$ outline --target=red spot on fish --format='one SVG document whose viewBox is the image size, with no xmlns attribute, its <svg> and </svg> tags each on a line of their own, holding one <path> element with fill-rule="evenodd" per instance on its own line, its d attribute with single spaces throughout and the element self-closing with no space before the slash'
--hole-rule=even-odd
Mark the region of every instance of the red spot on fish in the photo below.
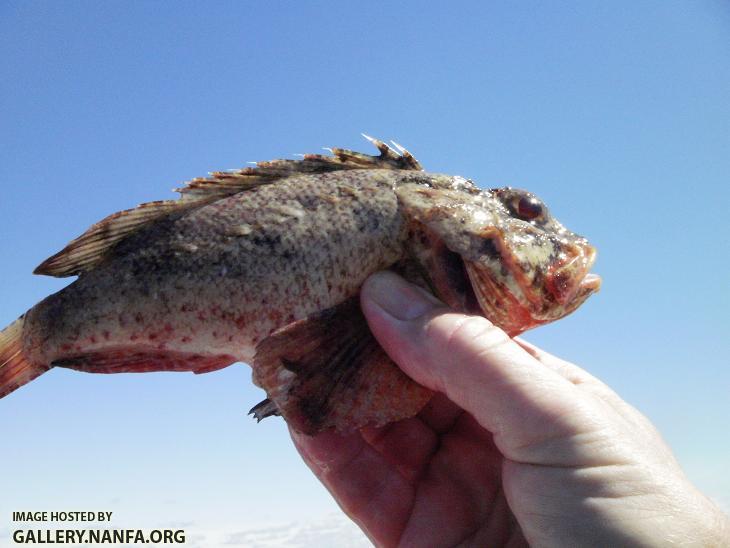
<svg viewBox="0 0 730 548">
<path fill-rule="evenodd" d="M 181 339 L 181 342 L 186 343 L 191 342 L 192 339 L 191 338 L 187 336 L 183 336 Z"/>
<path fill-rule="evenodd" d="M 66 351 L 71 350 L 72 347 L 73 346 L 67 343 L 63 343 L 60 347 L 62 351 Z"/>
<path fill-rule="evenodd" d="M 148 335 L 148 339 L 151 340 L 155 340 L 157 337 L 158 336 L 157 333 L 151 333 Z"/>
<path fill-rule="evenodd" d="M 212 337 L 217 339 L 218 335 L 217 331 L 213 331 L 212 333 Z"/>
<path fill-rule="evenodd" d="M 246 323 L 245 318 L 242 316 L 240 316 L 234 320 L 236 325 L 239 329 L 243 329 L 245 327 Z"/>
<path fill-rule="evenodd" d="M 554 270 L 548 273 L 545 284 L 547 289 L 552 293 L 559 303 L 563 303 L 567 301 L 572 294 L 575 287 L 571 274 L 564 269 Z"/>
<path fill-rule="evenodd" d="M 138 312 L 137 314 L 136 312 L 134 319 L 136 323 L 143 323 L 144 319 L 143 315 L 142 314 Z"/>
<path fill-rule="evenodd" d="M 95 344 L 97 341 L 96 337 L 92 335 L 92 336 L 89 337 L 89 340 L 91 344 Z"/>
<path fill-rule="evenodd" d="M 201 311 L 197 315 L 197 319 L 200 321 L 206 321 L 207 317 L 205 313 Z"/>
<path fill-rule="evenodd" d="M 135 341 L 140 337 L 136 334 L 133 334 L 129 337 L 130 341 Z"/>
<path fill-rule="evenodd" d="M 102 333 L 103 336 L 105 340 L 109 340 L 110 336 L 110 332 L 106 330 L 105 329 Z"/>
<path fill-rule="evenodd" d="M 173 326 L 171 324 L 167 323 L 164 326 L 164 330 L 167 332 L 173 332 L 174 330 Z"/>
</svg>

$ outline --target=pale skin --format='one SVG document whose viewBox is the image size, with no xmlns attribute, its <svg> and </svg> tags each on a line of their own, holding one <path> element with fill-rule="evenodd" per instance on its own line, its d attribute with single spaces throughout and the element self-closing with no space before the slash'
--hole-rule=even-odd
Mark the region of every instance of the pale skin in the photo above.
<svg viewBox="0 0 730 548">
<path fill-rule="evenodd" d="M 307 464 L 346 512 L 377 546 L 730 546 L 730 519 L 689 482 L 654 426 L 606 385 L 578 367 L 519 340 L 513 340 L 485 319 L 454 313 L 430 295 L 389 272 L 373 275 L 362 289 L 362 307 L 373 333 L 394 361 L 413 379 L 439 393 L 417 417 L 347 435 L 324 433 L 312 438 L 292 431 L 292 439 Z"/>
</svg>

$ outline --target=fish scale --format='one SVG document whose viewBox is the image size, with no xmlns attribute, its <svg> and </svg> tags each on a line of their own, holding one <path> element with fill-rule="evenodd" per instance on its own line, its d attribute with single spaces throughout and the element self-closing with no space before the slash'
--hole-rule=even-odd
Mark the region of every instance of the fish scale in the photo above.
<svg viewBox="0 0 730 548">
<path fill-rule="evenodd" d="M 357 303 L 361 285 L 371 273 L 390 268 L 432 291 L 448 305 L 464 312 L 483 314 L 512 335 L 570 313 L 598 288 L 601 280 L 589 273 L 596 251 L 581 237 L 565 229 L 533 194 L 513 189 L 483 190 L 463 177 L 429 173 L 400 145 L 397 151 L 372 138 L 381 155 L 373 156 L 335 148 L 332 156 L 306 155 L 300 160 L 276 160 L 234 172 L 218 172 L 205 179 L 196 179 L 180 190 L 181 199 L 153 202 L 112 214 L 37 267 L 36 273 L 58 276 L 79 276 L 71 285 L 41 301 L 0 334 L 0 395 L 7 394 L 54 366 L 101 373 L 173 370 L 203 373 L 241 360 L 252 365 L 254 382 L 266 390 L 268 398 L 253 409 L 257 418 L 280 414 L 295 428 L 309 434 L 328 429 L 344 431 L 370 424 L 377 425 L 416 414 L 432 394 L 409 379 L 388 358 L 371 335 Z"/>
</svg>

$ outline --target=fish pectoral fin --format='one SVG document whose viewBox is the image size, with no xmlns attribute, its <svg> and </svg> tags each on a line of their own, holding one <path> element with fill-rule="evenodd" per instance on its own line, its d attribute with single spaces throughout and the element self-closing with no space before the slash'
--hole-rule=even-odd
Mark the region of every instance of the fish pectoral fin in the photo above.
<svg viewBox="0 0 730 548">
<path fill-rule="evenodd" d="M 302 320 L 294 322 L 275 332 L 258 345 L 253 362 L 253 377 L 256 384 L 266 390 L 269 399 L 294 429 L 309 434 L 331 429 L 342 431 L 352 430 L 368 425 L 376 426 L 415 415 L 429 400 L 432 393 L 409 378 L 393 363 L 374 338 L 360 309 L 358 297 L 354 298 Z"/>
</svg>

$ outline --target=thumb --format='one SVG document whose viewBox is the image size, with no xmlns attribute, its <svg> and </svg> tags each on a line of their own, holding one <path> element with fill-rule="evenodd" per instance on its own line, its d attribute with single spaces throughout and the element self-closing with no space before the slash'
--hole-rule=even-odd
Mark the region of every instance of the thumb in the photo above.
<svg viewBox="0 0 730 548">
<path fill-rule="evenodd" d="M 485 318 L 455 313 L 421 288 L 407 282 L 392 272 L 381 272 L 370 277 L 363 286 L 361 298 L 362 308 L 372 331 L 390 357 L 415 381 L 431 389 L 445 393 L 447 397 L 467 411 L 485 428 L 495 434 L 495 441 L 509 459 L 520 455 L 509 455 L 510 448 L 526 447 L 580 431 L 582 422 L 579 418 L 580 395 L 573 384 L 541 363 Z"/>
</svg>

